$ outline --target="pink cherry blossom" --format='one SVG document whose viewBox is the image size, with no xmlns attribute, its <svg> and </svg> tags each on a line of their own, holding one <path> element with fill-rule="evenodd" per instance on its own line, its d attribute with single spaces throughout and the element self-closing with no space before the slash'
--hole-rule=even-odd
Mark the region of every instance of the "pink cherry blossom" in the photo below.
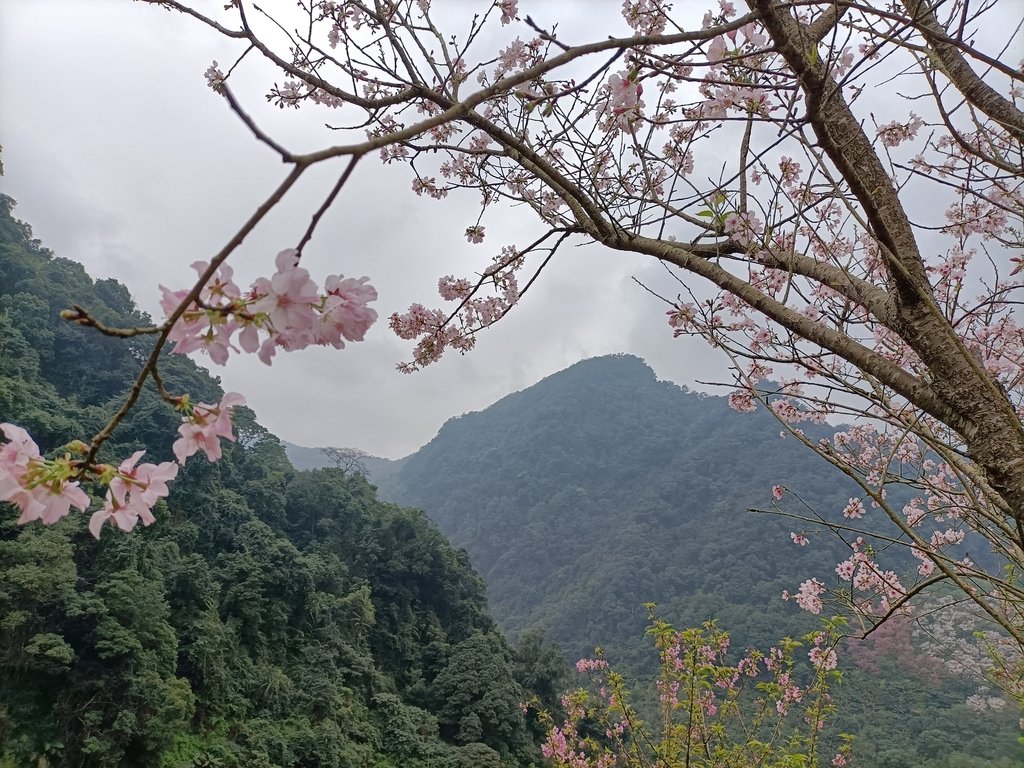
<svg viewBox="0 0 1024 768">
<path fill-rule="evenodd" d="M 277 259 L 278 270 L 271 279 L 261 278 L 254 283 L 254 291 L 261 296 L 254 304 L 253 309 L 257 312 L 266 313 L 275 329 L 280 332 L 311 329 L 317 320 L 312 306 L 318 303 L 319 296 L 316 284 L 311 280 L 308 271 L 298 266 L 296 260 L 297 253 L 293 248 L 279 252 Z"/>
<path fill-rule="evenodd" d="M 369 277 L 353 278 L 345 278 L 340 275 L 330 275 L 325 282 L 326 296 L 322 311 L 323 323 L 337 328 L 341 336 L 350 341 L 362 341 L 368 329 L 377 319 L 377 312 L 366 305 L 378 298 L 377 290 L 368 283 Z"/>
<path fill-rule="evenodd" d="M 659 34 L 663 32 L 667 23 L 667 16 L 666 11 L 670 6 L 663 10 L 661 0 L 624 0 L 622 8 L 622 15 L 631 28 L 641 34 Z"/>
<path fill-rule="evenodd" d="M 194 305 L 185 311 L 172 328 L 168 335 L 168 340 L 178 344 L 193 335 L 202 331 L 204 327 L 203 314 L 198 305 Z M 165 314 L 169 317 L 175 312 L 188 295 L 189 291 L 185 290 L 172 291 L 161 285 L 162 297 L 160 303 Z"/>
<path fill-rule="evenodd" d="M 18 520 L 19 525 L 38 520 L 44 524 L 53 524 L 68 515 L 72 506 L 83 512 L 89 505 L 89 497 L 78 486 L 77 482 L 62 481 L 37 485 L 28 492 L 36 503 L 21 507 L 23 511 Z M 23 497 L 18 493 L 12 501 L 19 507 L 18 499 Z"/>
<path fill-rule="evenodd" d="M 912 140 L 924 124 L 923 120 L 911 111 L 909 121 L 905 122 L 894 121 L 879 127 L 877 133 L 884 147 L 895 147 L 907 140 Z"/>
<path fill-rule="evenodd" d="M 823 603 L 820 597 L 826 590 L 825 585 L 816 579 L 812 578 L 803 582 L 800 586 L 799 592 L 794 596 L 797 603 L 802 609 L 814 614 L 819 614 L 823 607 Z"/>
<path fill-rule="evenodd" d="M 608 98 L 602 110 L 609 117 L 604 127 L 610 129 L 628 130 L 630 126 L 641 115 L 645 102 L 639 98 L 643 92 L 642 84 L 631 78 L 629 71 L 612 74 L 607 81 Z"/>
<path fill-rule="evenodd" d="M 730 236 L 737 244 L 747 247 L 758 242 L 764 230 L 763 222 L 755 215 L 749 212 L 742 213 L 738 212 L 731 212 L 725 218 L 723 227 L 726 234 Z"/>
<path fill-rule="evenodd" d="M 186 336 L 177 342 L 173 352 L 184 354 L 198 350 L 207 353 L 213 362 L 220 365 L 226 364 L 231 349 L 235 349 L 230 342 L 230 337 L 238 325 L 232 320 L 209 325 L 203 333 Z"/>
<path fill-rule="evenodd" d="M 343 348 L 344 340 L 361 341 L 378 314 L 366 305 L 377 298 L 377 292 L 366 278 L 327 277 L 324 296 L 306 270 L 299 267 L 299 253 L 294 248 L 278 252 L 276 260 L 277 272 L 270 278 L 259 278 L 245 294 L 234 282 L 232 267 L 222 263 L 208 278 L 197 301 L 182 312 L 168 336 L 175 344 L 173 351 L 180 354 L 198 351 L 206 352 L 215 364 L 225 364 L 231 352 L 240 350 L 231 342 L 237 330 L 237 343 L 243 352 L 258 354 L 262 362 L 269 365 L 279 347 L 287 351 L 299 350 L 315 344 Z M 162 306 L 168 317 L 177 312 L 190 292 L 163 290 Z M 209 262 L 197 261 L 191 265 L 201 277 L 209 271 Z"/>
<path fill-rule="evenodd" d="M 213 60 L 212 64 L 205 70 L 204 75 L 208 86 L 215 91 L 219 93 L 223 90 L 223 85 L 227 76 L 219 69 L 218 61 Z"/>
<path fill-rule="evenodd" d="M 837 668 L 837 655 L 835 649 L 826 649 L 819 646 L 816 646 L 809 651 L 809 657 L 811 662 L 815 668 L 821 671 L 828 671 Z"/>
<path fill-rule="evenodd" d="M 864 516 L 865 512 L 865 508 L 862 501 L 856 498 L 850 498 L 848 503 L 843 511 L 843 517 L 850 519 L 858 519 Z"/>
<path fill-rule="evenodd" d="M 193 407 L 191 415 L 183 417 L 183 422 L 178 430 L 180 437 L 174 442 L 172 449 L 179 464 L 184 464 L 185 460 L 200 450 L 205 452 L 209 461 L 219 460 L 222 455 L 220 437 L 234 442 L 235 437 L 232 431 L 231 416 L 231 409 L 246 402 L 244 397 L 237 393 L 226 393 L 219 404 L 215 406 L 204 403 L 198 403 Z"/>
<path fill-rule="evenodd" d="M 0 501 L 8 501 L 22 511 L 17 523 L 23 524 L 37 520 L 45 524 L 52 524 L 68 515 L 71 507 L 84 511 L 89 503 L 89 499 L 77 482 L 47 474 L 48 465 L 40 454 L 37 445 L 23 428 L 9 423 L 1 423 L 0 429 L 8 441 L 0 450 Z"/>
<path fill-rule="evenodd" d="M 179 466 L 173 462 L 164 462 L 158 465 L 148 463 L 136 466 L 145 451 L 139 450 L 118 466 L 116 475 L 110 484 L 110 491 L 122 504 L 129 493 L 138 493 L 150 507 L 160 498 L 166 497 L 169 491 L 167 483 L 177 477 Z"/>
<path fill-rule="evenodd" d="M 728 404 L 731 409 L 740 412 L 753 412 L 757 410 L 757 403 L 752 394 L 748 391 L 739 390 L 731 393 L 728 397 Z"/>
<path fill-rule="evenodd" d="M 594 671 L 604 670 L 608 668 L 608 662 L 604 659 L 585 658 L 577 661 L 575 666 L 578 672 L 582 673 Z"/>
<path fill-rule="evenodd" d="M 1 423 L 0 429 L 8 441 L 0 450 L 0 467 L 6 466 L 11 467 L 16 466 L 26 468 L 30 461 L 41 458 L 38 447 L 26 430 L 13 424 L 7 423 Z"/>
<path fill-rule="evenodd" d="M 158 465 L 150 464 L 135 465 L 145 452 L 138 451 L 119 465 L 115 477 L 111 482 L 102 508 L 90 517 L 89 528 L 94 537 L 99 538 L 102 526 L 109 521 L 124 532 L 131 532 L 140 519 L 145 527 L 156 521 L 151 509 L 159 499 L 167 496 L 169 491 L 166 483 L 178 476 L 178 465 L 173 462 L 164 462 Z"/>
<path fill-rule="evenodd" d="M 501 22 L 503 26 L 509 24 L 516 19 L 518 12 L 518 0 L 499 0 L 498 5 L 501 11 Z"/>
</svg>

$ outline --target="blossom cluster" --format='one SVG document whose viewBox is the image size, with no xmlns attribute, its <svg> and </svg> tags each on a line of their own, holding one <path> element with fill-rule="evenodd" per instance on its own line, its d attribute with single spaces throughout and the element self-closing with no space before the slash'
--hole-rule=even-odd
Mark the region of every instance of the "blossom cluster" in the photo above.
<svg viewBox="0 0 1024 768">
<path fill-rule="evenodd" d="M 299 267 L 299 251 L 291 249 L 278 253 L 275 273 L 269 278 L 258 278 L 245 293 L 233 280 L 233 269 L 224 263 L 211 272 L 209 263 L 198 261 L 192 265 L 201 278 L 198 295 L 188 290 L 172 291 L 162 286 L 161 304 L 169 319 L 175 319 L 166 335 L 176 353 L 206 352 L 214 363 L 225 364 L 231 351 L 255 352 L 268 366 L 279 347 L 289 352 L 316 344 L 343 348 L 346 341 L 361 341 L 378 314 L 367 305 L 378 296 L 366 277 L 357 279 L 334 275 L 327 277 L 322 293 L 305 269 Z M 222 457 L 221 439 L 233 441 L 232 410 L 246 401 L 239 393 L 226 393 L 218 404 L 192 403 L 187 396 L 174 397 L 165 393 L 160 391 L 183 415 L 172 450 L 177 462 L 138 464 L 145 451 L 139 451 L 117 466 L 91 463 L 91 446 L 78 442 L 69 445 L 69 451 L 57 459 L 46 459 L 25 430 L 13 424 L 0 424 L 7 442 L 0 447 L 0 501 L 12 502 L 21 512 L 18 523 L 37 521 L 51 525 L 69 514 L 71 507 L 85 512 L 91 500 L 80 486 L 81 480 L 93 480 L 108 488 L 102 506 L 90 517 L 89 530 L 98 538 L 105 523 L 130 532 L 139 521 L 148 526 L 155 520 L 151 509 L 168 494 L 167 483 L 176 477 L 180 465 L 201 450 L 211 462 Z M 73 459 L 72 454 L 88 455 L 87 459 Z"/>
<path fill-rule="evenodd" d="M 636 74 L 629 72 L 621 72 L 610 75 L 606 85 L 607 100 L 601 110 L 606 117 L 605 128 L 609 130 L 613 128 L 628 131 L 633 123 L 641 117 L 645 102 L 640 98 L 643 92 L 643 86 L 636 78 Z"/>
<path fill-rule="evenodd" d="M 151 509 L 170 492 L 167 483 L 176 478 L 180 465 L 201 449 L 210 461 L 218 460 L 222 454 L 220 438 L 234 441 L 231 418 L 232 408 L 244 404 L 244 398 L 236 393 L 227 393 L 217 405 L 203 403 L 191 404 L 183 397 L 178 406 L 183 412 L 178 439 L 172 447 L 178 462 L 138 463 L 146 451 L 137 451 L 118 465 L 102 464 L 91 465 L 72 458 L 72 453 L 85 454 L 89 447 L 79 442 L 70 444 L 68 452 L 55 459 L 48 459 L 41 454 L 37 445 L 23 428 L 9 423 L 0 424 L 0 430 L 8 441 L 0 447 L 0 501 L 9 502 L 20 510 L 19 524 L 37 521 L 52 525 L 67 516 L 72 507 L 84 513 L 92 501 L 79 482 L 89 477 L 108 488 L 100 508 L 90 516 L 89 530 L 97 539 L 107 522 L 128 533 L 141 521 L 146 527 L 156 521 Z"/>
<path fill-rule="evenodd" d="M 37 445 L 25 430 L 13 424 L 3 423 L 0 428 L 8 442 L 0 448 L 0 501 L 10 502 L 22 511 L 18 521 L 21 524 L 37 520 L 47 524 L 54 523 L 68 514 L 71 506 L 83 512 L 89 504 L 89 499 L 77 482 L 69 480 L 71 470 L 66 460 L 48 462 L 41 456 Z"/>
<path fill-rule="evenodd" d="M 792 597 L 802 609 L 814 614 L 820 614 L 824 604 L 820 596 L 826 592 L 826 586 L 816 578 L 812 578 L 801 583 L 800 588 L 796 595 L 792 595 L 787 591 L 783 591 L 782 596 L 784 600 L 788 600 Z"/>
<path fill-rule="evenodd" d="M 200 350 L 207 353 L 214 363 L 225 364 L 232 350 L 239 352 L 232 340 L 237 331 L 237 344 L 244 352 L 257 353 L 262 362 L 269 365 L 278 348 L 293 351 L 316 345 L 344 348 L 346 341 L 361 341 L 378 314 L 367 305 L 378 297 L 367 277 L 357 279 L 334 275 L 327 277 L 322 294 L 307 270 L 298 265 L 298 250 L 288 249 L 280 252 L 276 259 L 277 270 L 271 278 L 258 278 L 245 293 L 233 282 L 233 269 L 223 263 L 207 283 L 197 300 L 188 305 L 171 330 L 168 339 L 175 343 L 173 352 L 184 353 Z M 170 318 L 188 296 L 188 291 L 171 291 L 161 285 L 163 293 L 162 306 Z M 198 261 L 191 266 L 202 276 L 209 268 L 206 262 Z"/>
<path fill-rule="evenodd" d="M 412 362 L 399 364 L 398 369 L 403 372 L 410 373 L 438 360 L 446 349 L 452 348 L 464 353 L 472 349 L 475 344 L 475 331 L 499 321 L 519 300 L 520 291 L 516 273 L 524 265 L 524 258 L 515 247 L 505 246 L 477 282 L 448 275 L 438 280 L 438 292 L 445 301 L 459 301 L 459 308 L 451 315 L 440 309 L 429 309 L 418 303 L 411 305 L 406 313 L 393 313 L 389 319 L 390 328 L 402 339 L 418 339 Z M 489 283 L 494 292 L 489 295 L 482 294 L 483 286 Z M 482 239 L 484 227 L 476 226 L 466 231 L 477 230 Z"/>
<path fill-rule="evenodd" d="M 825 633 L 820 632 L 815 635 L 813 642 L 813 646 L 809 652 L 808 656 L 813 666 L 817 669 L 823 671 L 828 671 L 836 669 L 838 665 L 837 653 L 834 648 L 829 646 L 826 641 L 827 637 Z"/>
<path fill-rule="evenodd" d="M 660 0 L 624 0 L 622 7 L 622 15 L 631 28 L 643 35 L 660 34 L 664 32 L 668 20 L 667 11 L 671 9 L 671 5 L 666 5 Z"/>
</svg>

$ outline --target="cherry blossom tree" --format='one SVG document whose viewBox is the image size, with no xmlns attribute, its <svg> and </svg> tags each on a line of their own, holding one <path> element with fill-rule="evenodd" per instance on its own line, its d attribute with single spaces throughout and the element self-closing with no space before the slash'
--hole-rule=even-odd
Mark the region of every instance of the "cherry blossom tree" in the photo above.
<svg viewBox="0 0 1024 768">
<path fill-rule="evenodd" d="M 620 32 L 557 26 L 557 4 L 478 0 L 474 15 L 439 0 L 305 0 L 274 11 L 240 0 L 210 11 L 175 0 L 143 1 L 183 15 L 237 44 L 237 60 L 205 71 L 207 84 L 288 170 L 283 181 L 210 261 L 195 264 L 199 277 L 192 289 L 165 292 L 166 321 L 149 329 L 108 329 L 78 307 L 67 318 L 112 335 L 156 334 L 157 342 L 132 394 L 104 431 L 64 461 L 44 463 L 11 430 L 0 467 L 0 493 L 16 503 L 28 493 L 58 495 L 45 510 L 22 503 L 23 519 L 51 520 L 84 503 L 76 490 L 87 472 L 169 479 L 171 469 L 94 469 L 95 454 L 149 379 L 163 392 L 157 365 L 163 347 L 204 352 L 220 364 L 234 351 L 256 352 L 268 365 L 276 351 L 359 340 L 376 317 L 368 279 L 330 277 L 321 291 L 299 264 L 303 247 L 360 162 L 404 166 L 411 193 L 438 201 L 465 195 L 479 204 L 476 215 L 456 230 L 484 253 L 475 275 L 439 277 L 437 307 L 416 304 L 388 318 L 394 333 L 415 343 L 403 372 L 435 363 L 447 350 L 470 351 L 482 330 L 509 314 L 562 249 L 583 243 L 653 257 L 679 282 L 666 301 L 667 332 L 702 337 L 730 360 L 736 377 L 730 403 L 741 412 L 767 406 L 785 429 L 858 483 L 861 493 L 841 510 L 800 510 L 796 489 L 772 488 L 774 510 L 831 529 L 849 544 L 849 557 L 830 575 L 810 573 L 793 598 L 815 614 L 831 601 L 858 617 L 862 632 L 909 606 L 914 595 L 947 584 L 1021 648 L 1024 644 L 1024 372 L 1024 335 L 1017 321 L 1024 226 L 1024 91 L 1019 20 L 993 0 L 903 0 L 885 3 L 844 0 L 748 0 L 745 8 L 720 0 L 690 16 L 694 3 L 625 0 Z M 227 262 L 243 239 L 310 167 L 338 163 L 338 180 L 295 248 L 281 251 L 275 275 L 241 292 Z M 324 110 L 332 128 L 317 151 L 295 153 L 271 137 L 245 109 L 263 96 L 279 108 Z M 214 459 L 232 402 L 190 405 L 184 396 L 163 393 L 184 412 L 178 460 L 202 448 Z M 532 212 L 533 229 L 516 242 L 491 243 L 486 225 L 511 207 Z M 259 57 L 280 73 L 263 95 L 232 91 L 232 76 Z M 893 543 L 913 553 L 917 572 L 899 573 L 878 553 Z M 112 484 L 108 517 L 123 528 L 117 509 L 130 498 Z M 849 423 L 827 440 L 806 424 Z M 792 543 L 807 546 L 809 527 L 799 522 Z"/>
</svg>

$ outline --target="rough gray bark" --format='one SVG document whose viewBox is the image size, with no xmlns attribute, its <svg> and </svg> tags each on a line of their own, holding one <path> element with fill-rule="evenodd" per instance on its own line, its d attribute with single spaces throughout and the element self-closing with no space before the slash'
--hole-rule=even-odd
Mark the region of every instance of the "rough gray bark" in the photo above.
<svg viewBox="0 0 1024 768">
<path fill-rule="evenodd" d="M 912 226 L 891 180 L 866 135 L 820 57 L 811 54 L 813 39 L 792 15 L 788 5 L 771 0 L 752 0 L 750 6 L 761 13 L 762 20 L 777 49 L 797 76 L 807 107 L 807 118 L 820 145 L 845 180 L 862 208 L 880 246 L 888 273 L 888 285 L 893 304 L 892 326 L 929 369 L 931 381 L 906 388 L 892 387 L 901 395 L 963 436 L 969 455 L 985 472 L 991 485 L 1001 495 L 1017 524 L 1024 522 L 1024 429 L 1001 388 L 974 359 L 936 305 Z M 942 46 L 944 58 L 964 60 Z M 869 374 L 876 375 L 870 360 L 860 366 Z M 972 84 L 988 105 L 995 104 Z M 934 408 L 932 396 L 945 407 Z"/>
</svg>

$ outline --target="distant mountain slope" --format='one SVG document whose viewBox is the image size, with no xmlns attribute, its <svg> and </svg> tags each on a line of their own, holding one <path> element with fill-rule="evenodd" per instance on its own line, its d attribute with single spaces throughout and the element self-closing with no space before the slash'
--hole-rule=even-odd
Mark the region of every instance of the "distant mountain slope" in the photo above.
<svg viewBox="0 0 1024 768">
<path fill-rule="evenodd" d="M 641 359 L 620 355 L 583 361 L 481 411 L 450 420 L 430 443 L 411 456 L 389 477 L 372 477 L 384 499 L 424 508 L 456 545 L 465 546 L 487 583 L 494 612 L 510 631 L 543 624 L 560 644 L 574 652 L 585 653 L 596 642 L 618 649 L 642 644 L 643 602 L 654 601 L 689 622 L 720 616 L 747 642 L 769 641 L 802 618 L 778 599 L 781 591 L 834 566 L 832 541 L 801 549 L 789 542 L 794 521 L 746 512 L 748 506 L 769 504 L 773 483 L 796 487 L 814 505 L 843 504 L 853 492 L 847 481 L 793 440 L 780 438 L 778 424 L 766 414 L 738 414 L 729 408 L 725 398 L 694 393 L 658 379 Z"/>
<path fill-rule="evenodd" d="M 828 580 L 841 553 L 833 536 L 812 534 L 809 547 L 794 546 L 788 533 L 801 529 L 800 521 L 746 511 L 749 506 L 769 507 L 774 483 L 794 490 L 810 509 L 835 514 L 857 491 L 848 480 L 792 438 L 781 439 L 779 424 L 767 413 L 741 414 L 730 410 L 726 398 L 695 393 L 656 378 L 650 367 L 635 357 L 618 355 L 583 361 L 485 409 L 448 421 L 433 440 L 386 477 L 370 477 L 386 500 L 425 509 L 455 545 L 465 547 L 487 584 L 489 603 L 503 628 L 514 633 L 540 626 L 576 659 L 600 644 L 610 660 L 635 679 L 650 672 L 655 658 L 644 635 L 644 602 L 658 602 L 660 614 L 678 626 L 692 626 L 713 618 L 731 632 L 735 647 L 768 647 L 784 635 L 799 636 L 816 626 L 815 619 L 779 597 L 812 576 Z M 921 677 L 922 657 L 907 646 L 890 656 L 878 646 L 886 671 L 849 667 L 841 692 L 839 728 L 859 735 L 858 764 L 865 768 L 939 768 L 1019 765 L 1024 752 L 1015 742 L 1013 708 L 977 715 L 963 705 L 973 686 L 963 679 Z"/>
</svg>

